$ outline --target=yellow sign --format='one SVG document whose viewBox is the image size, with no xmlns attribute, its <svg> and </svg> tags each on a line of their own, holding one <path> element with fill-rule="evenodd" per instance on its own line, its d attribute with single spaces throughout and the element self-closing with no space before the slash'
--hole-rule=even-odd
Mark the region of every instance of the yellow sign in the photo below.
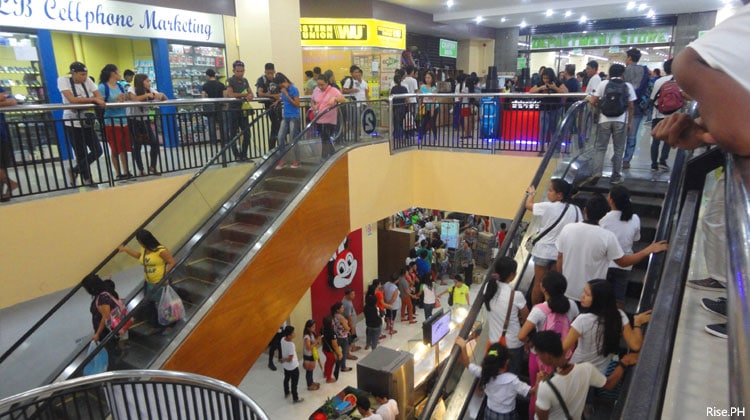
<svg viewBox="0 0 750 420">
<path fill-rule="evenodd" d="M 406 25 L 373 19 L 339 19 L 317 18 L 300 18 L 301 42 L 302 46 L 315 46 L 358 47 L 367 46 L 405 50 Z"/>
</svg>

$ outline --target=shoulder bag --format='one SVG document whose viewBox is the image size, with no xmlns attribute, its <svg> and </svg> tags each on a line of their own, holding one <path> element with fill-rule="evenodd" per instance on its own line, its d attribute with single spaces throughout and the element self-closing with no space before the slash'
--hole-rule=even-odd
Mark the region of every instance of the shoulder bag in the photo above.
<svg viewBox="0 0 750 420">
<path fill-rule="evenodd" d="M 524 245 L 527 252 L 531 252 L 534 246 L 545 236 L 558 225 L 561 220 L 567 211 L 571 203 L 566 203 L 563 211 L 560 215 L 555 221 L 555 222 L 542 232 L 538 234 L 532 236 L 528 238 Z M 577 212 L 576 215 L 577 218 Z"/>
<path fill-rule="evenodd" d="M 508 307 L 503 327 L 503 330 L 500 339 L 500 344 L 507 348 L 506 335 L 507 330 L 509 325 L 510 318 L 512 311 L 513 303 L 514 299 L 515 291 L 513 287 L 511 287 L 510 294 L 510 298 Z"/>
<path fill-rule="evenodd" d="M 551 380 L 554 375 L 554 372 L 547 378 L 547 382 L 553 392 L 558 400 L 562 409 L 567 420 L 573 420 L 571 415 L 566 404 L 561 395 L 556 387 L 551 381 Z"/>
</svg>

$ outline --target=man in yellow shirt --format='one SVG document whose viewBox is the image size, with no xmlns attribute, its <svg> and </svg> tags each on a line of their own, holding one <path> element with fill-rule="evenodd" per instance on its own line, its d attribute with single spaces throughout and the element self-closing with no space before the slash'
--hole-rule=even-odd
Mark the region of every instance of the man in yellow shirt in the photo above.
<svg viewBox="0 0 750 420">
<path fill-rule="evenodd" d="M 453 295 L 453 305 L 461 305 L 470 306 L 470 295 L 469 297 L 470 290 L 468 286 L 464 283 L 463 278 L 459 273 L 455 277 L 455 282 L 454 286 L 450 287 L 447 291 L 442 293 L 448 293 Z"/>
</svg>

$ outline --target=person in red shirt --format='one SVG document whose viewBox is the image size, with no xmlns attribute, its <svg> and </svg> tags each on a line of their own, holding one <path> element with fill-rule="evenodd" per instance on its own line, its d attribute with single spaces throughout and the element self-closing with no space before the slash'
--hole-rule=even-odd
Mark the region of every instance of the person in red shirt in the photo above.
<svg viewBox="0 0 750 420">
<path fill-rule="evenodd" d="M 500 230 L 497 235 L 497 238 L 498 248 L 501 247 L 505 239 L 507 232 L 507 227 L 506 223 L 501 223 Z"/>
</svg>

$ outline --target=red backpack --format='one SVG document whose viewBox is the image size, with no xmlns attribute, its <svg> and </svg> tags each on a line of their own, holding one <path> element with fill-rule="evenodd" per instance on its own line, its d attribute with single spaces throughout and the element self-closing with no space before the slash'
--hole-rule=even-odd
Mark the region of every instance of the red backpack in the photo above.
<svg viewBox="0 0 750 420">
<path fill-rule="evenodd" d="M 656 100 L 656 107 L 659 112 L 666 115 L 676 112 L 684 106 L 685 101 L 680 89 L 676 81 L 673 79 L 664 83 L 659 90 Z"/>
</svg>

